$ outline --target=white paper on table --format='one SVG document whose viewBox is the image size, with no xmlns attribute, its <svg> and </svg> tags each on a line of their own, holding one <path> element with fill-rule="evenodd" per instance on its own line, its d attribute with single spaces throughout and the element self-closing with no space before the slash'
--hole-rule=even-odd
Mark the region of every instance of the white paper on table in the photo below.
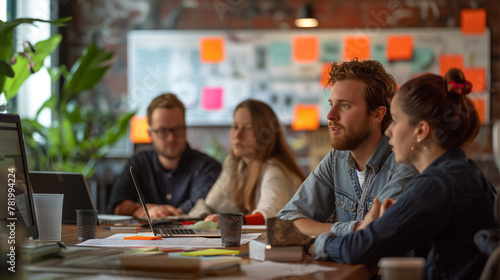
<svg viewBox="0 0 500 280">
<path fill-rule="evenodd" d="M 110 247 L 157 247 L 166 248 L 171 247 L 194 248 L 222 248 L 221 242 L 221 238 L 190 237 L 164 238 L 160 240 L 124 240 L 122 237 L 140 235 L 145 235 L 152 236 L 151 232 L 147 234 L 141 233 L 137 234 L 116 234 L 103 239 L 91 239 L 78 244 L 76 245 L 85 246 Z M 242 234 L 241 239 L 241 244 L 245 244 L 254 239 L 258 238 L 262 233 L 252 233 L 250 234 Z"/>
</svg>

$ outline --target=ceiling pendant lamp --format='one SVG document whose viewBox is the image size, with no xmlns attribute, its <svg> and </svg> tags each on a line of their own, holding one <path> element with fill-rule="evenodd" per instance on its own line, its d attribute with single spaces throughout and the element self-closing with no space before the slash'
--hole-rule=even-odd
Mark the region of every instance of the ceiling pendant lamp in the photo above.
<svg viewBox="0 0 500 280">
<path fill-rule="evenodd" d="M 299 9 L 297 17 L 295 20 L 295 24 L 297 27 L 304 28 L 313 28 L 318 26 L 318 20 L 314 17 L 313 8 L 311 3 L 307 3 L 302 5 Z"/>
</svg>

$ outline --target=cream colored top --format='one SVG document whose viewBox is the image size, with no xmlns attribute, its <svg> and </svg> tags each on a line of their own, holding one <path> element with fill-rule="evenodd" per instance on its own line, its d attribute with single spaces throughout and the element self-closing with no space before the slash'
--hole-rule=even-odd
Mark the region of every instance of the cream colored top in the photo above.
<svg viewBox="0 0 500 280">
<path fill-rule="evenodd" d="M 265 220 L 270 217 L 274 217 L 292 197 L 301 185 L 302 181 L 299 176 L 289 170 L 286 175 L 274 160 L 270 158 L 263 166 L 263 171 L 259 183 L 255 192 L 255 201 L 256 209 L 250 214 L 261 213 Z M 231 160 L 229 155 L 224 162 L 221 173 L 205 199 L 199 199 L 191 210 L 188 215 L 194 217 L 205 216 L 211 214 L 229 212 L 242 212 L 232 199 L 232 190 L 229 190 L 229 185 L 231 169 Z M 242 176 L 246 166 L 243 160 L 239 160 L 237 170 L 238 176 Z"/>
</svg>

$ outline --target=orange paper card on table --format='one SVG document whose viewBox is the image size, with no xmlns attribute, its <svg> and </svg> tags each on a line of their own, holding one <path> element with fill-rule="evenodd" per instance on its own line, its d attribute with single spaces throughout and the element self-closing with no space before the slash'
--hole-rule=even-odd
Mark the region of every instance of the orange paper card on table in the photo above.
<svg viewBox="0 0 500 280">
<path fill-rule="evenodd" d="M 409 36 L 389 36 L 387 39 L 387 44 L 386 55 L 387 59 L 391 61 L 400 60 L 411 60 L 413 57 L 413 37 Z"/>
<path fill-rule="evenodd" d="M 138 235 L 134 236 L 131 236 L 123 237 L 124 240 L 160 240 L 163 238 L 160 236 L 143 236 Z"/>
</svg>

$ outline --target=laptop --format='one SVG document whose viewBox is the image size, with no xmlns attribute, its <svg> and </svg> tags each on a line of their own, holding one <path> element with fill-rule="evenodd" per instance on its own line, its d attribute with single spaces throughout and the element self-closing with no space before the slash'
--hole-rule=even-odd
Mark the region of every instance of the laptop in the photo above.
<svg viewBox="0 0 500 280">
<path fill-rule="evenodd" d="M 28 168 L 20 118 L 18 114 L 4 114 L 0 113 L 0 195 L 1 206 L 0 210 L 0 220 L 5 220 L 8 225 L 15 225 L 15 228 L 20 228 L 24 225 L 26 227 L 28 236 L 34 239 L 38 239 L 38 232 L 32 194 L 31 183 L 28 174 Z"/>
<path fill-rule="evenodd" d="M 76 209 L 95 209 L 85 177 L 81 173 L 69 172 L 58 172 L 36 171 L 29 172 L 34 194 L 35 193 L 53 193 L 64 194 L 63 213 L 62 222 L 66 224 L 76 224 Z M 99 224 L 127 221 L 133 219 L 133 216 L 112 215 L 104 214 L 98 214 Z"/>
<path fill-rule="evenodd" d="M 151 219 L 141 190 L 131 167 L 130 166 L 129 170 L 141 204 L 146 214 L 146 218 L 152 231 L 155 236 L 168 237 L 216 237 L 220 238 L 221 234 L 220 229 L 191 229 L 181 228 L 165 227 L 161 225 L 157 225 L 153 223 Z"/>
<path fill-rule="evenodd" d="M 49 193 L 64 194 L 63 212 L 62 217 L 62 222 L 68 224 L 76 224 L 76 209 L 95 209 L 94 204 L 91 198 L 85 179 L 81 173 L 57 172 L 34 171 L 30 171 L 29 175 L 31 179 L 32 187 L 34 193 Z"/>
</svg>

